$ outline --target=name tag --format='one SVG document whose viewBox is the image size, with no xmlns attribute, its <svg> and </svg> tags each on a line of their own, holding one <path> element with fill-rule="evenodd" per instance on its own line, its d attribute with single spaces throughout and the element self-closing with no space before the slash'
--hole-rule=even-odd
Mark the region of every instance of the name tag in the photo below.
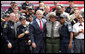
<svg viewBox="0 0 85 54">
<path fill-rule="evenodd" d="M 14 29 L 13 25 L 12 27 L 11 25 L 11 29 Z"/>
</svg>

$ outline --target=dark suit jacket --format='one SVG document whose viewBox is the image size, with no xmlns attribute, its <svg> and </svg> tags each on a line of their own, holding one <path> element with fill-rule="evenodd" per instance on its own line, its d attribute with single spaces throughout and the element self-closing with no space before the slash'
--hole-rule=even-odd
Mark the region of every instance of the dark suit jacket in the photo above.
<svg viewBox="0 0 85 54">
<path fill-rule="evenodd" d="M 44 42 L 44 38 L 46 35 L 46 24 L 44 22 L 43 25 L 44 23 L 43 27 L 43 31 L 41 31 L 41 30 L 36 20 L 37 19 L 33 20 L 33 22 L 29 25 L 30 37 L 32 41 L 33 44 L 33 42 L 36 43 L 38 45 L 42 45 Z"/>
</svg>

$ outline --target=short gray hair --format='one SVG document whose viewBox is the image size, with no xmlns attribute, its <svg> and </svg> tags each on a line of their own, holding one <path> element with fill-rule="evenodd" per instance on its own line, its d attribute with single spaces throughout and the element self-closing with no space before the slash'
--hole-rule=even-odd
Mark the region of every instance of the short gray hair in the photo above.
<svg viewBox="0 0 85 54">
<path fill-rule="evenodd" d="M 43 14 L 42 10 L 38 10 L 37 9 L 36 14 L 39 12 Z"/>
</svg>

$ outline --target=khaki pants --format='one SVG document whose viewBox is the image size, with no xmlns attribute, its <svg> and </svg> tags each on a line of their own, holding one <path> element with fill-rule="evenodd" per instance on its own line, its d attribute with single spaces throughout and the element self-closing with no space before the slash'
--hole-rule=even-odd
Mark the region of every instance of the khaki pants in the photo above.
<svg viewBox="0 0 85 54">
<path fill-rule="evenodd" d="M 57 39 L 46 39 L 46 53 L 59 53 L 60 49 L 60 39 L 59 38 Z"/>
</svg>

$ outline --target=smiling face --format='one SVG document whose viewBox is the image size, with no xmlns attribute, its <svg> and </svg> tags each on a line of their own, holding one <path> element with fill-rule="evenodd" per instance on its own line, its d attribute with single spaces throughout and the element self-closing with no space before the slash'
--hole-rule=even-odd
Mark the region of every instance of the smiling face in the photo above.
<svg viewBox="0 0 85 54">
<path fill-rule="evenodd" d="M 36 15 L 37 18 L 40 19 L 43 17 L 43 12 L 41 10 L 37 10 Z"/>
<path fill-rule="evenodd" d="M 22 25 L 25 25 L 26 21 L 25 19 L 20 21 Z"/>
<path fill-rule="evenodd" d="M 82 23 L 83 22 L 83 18 L 80 14 L 77 18 L 78 22 Z"/>
<path fill-rule="evenodd" d="M 63 9 L 59 6 L 57 7 L 56 8 L 57 13 L 60 13 L 60 15 L 63 11 Z"/>
<path fill-rule="evenodd" d="M 55 17 L 51 17 L 50 20 L 51 22 L 55 22 L 56 20 L 56 18 Z"/>
<path fill-rule="evenodd" d="M 50 7 L 49 6 L 45 6 L 45 8 L 44 8 L 46 13 L 50 12 Z"/>
<path fill-rule="evenodd" d="M 9 20 L 15 22 L 16 22 L 15 14 L 13 13 L 11 13 L 10 16 Z"/>
<path fill-rule="evenodd" d="M 17 13 L 18 11 L 18 7 L 14 7 L 13 9 L 14 13 Z"/>
<path fill-rule="evenodd" d="M 67 19 L 63 18 L 58 21 L 62 24 L 64 24 L 66 20 Z"/>
</svg>

